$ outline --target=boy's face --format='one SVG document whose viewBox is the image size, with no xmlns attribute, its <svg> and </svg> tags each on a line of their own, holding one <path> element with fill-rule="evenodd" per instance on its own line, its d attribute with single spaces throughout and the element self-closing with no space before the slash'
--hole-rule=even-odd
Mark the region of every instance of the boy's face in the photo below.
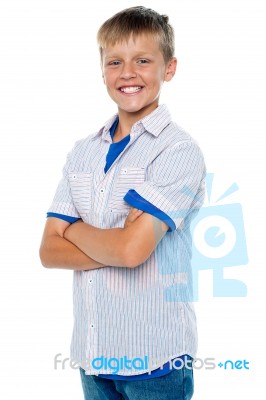
<svg viewBox="0 0 266 400">
<path fill-rule="evenodd" d="M 134 41 L 132 37 L 126 42 L 118 43 L 113 46 L 109 46 L 102 51 L 102 69 L 104 82 L 107 88 L 109 95 L 118 106 L 120 116 L 135 116 L 137 121 L 147 115 L 158 106 L 160 92 L 163 82 L 171 80 L 175 73 L 177 60 L 174 58 L 166 64 L 156 39 L 151 35 L 143 35 L 136 36 Z"/>
</svg>

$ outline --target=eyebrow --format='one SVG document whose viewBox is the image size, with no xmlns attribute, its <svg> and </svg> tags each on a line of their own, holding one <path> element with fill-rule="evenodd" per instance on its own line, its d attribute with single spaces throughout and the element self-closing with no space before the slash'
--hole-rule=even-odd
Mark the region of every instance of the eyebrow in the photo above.
<svg viewBox="0 0 266 400">
<path fill-rule="evenodd" d="M 154 57 L 154 55 L 150 53 L 146 52 L 138 52 L 131 58 L 142 57 Z M 103 54 L 106 59 L 119 58 L 124 58 L 120 56 L 122 55 L 116 54 L 117 53 L 107 55 L 103 53 Z"/>
</svg>

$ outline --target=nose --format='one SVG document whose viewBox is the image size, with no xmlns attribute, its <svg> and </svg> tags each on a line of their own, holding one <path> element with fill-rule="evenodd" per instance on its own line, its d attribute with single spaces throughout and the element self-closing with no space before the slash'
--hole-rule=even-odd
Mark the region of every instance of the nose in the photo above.
<svg viewBox="0 0 266 400">
<path fill-rule="evenodd" d="M 137 75 L 133 64 L 131 63 L 124 63 L 122 68 L 120 77 L 124 79 L 128 79 L 135 78 Z"/>
</svg>

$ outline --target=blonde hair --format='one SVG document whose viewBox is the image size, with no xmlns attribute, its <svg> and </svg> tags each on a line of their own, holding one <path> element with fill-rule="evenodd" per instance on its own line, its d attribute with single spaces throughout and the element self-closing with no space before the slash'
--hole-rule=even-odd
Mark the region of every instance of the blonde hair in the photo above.
<svg viewBox="0 0 266 400">
<path fill-rule="evenodd" d="M 103 49 L 109 45 L 113 46 L 117 43 L 129 40 L 132 34 L 133 39 L 140 34 L 152 34 L 157 40 L 165 62 L 166 63 L 172 59 L 174 55 L 174 31 L 172 27 L 168 22 L 169 19 L 167 15 L 161 15 L 151 9 L 140 6 L 125 9 L 119 12 L 104 22 L 98 31 L 97 37 L 101 58 Z"/>
</svg>

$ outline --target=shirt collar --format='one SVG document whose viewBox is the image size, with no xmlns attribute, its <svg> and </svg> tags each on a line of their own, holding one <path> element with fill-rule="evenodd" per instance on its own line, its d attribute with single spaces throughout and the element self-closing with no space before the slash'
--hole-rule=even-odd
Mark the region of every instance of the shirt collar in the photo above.
<svg viewBox="0 0 266 400">
<path fill-rule="evenodd" d="M 112 140 L 109 131 L 112 126 L 118 117 L 118 114 L 114 114 L 109 120 L 108 119 L 102 128 L 96 133 L 92 135 L 91 134 L 91 139 L 94 140 L 98 138 L 100 136 L 102 136 L 102 139 L 112 142 Z"/>
<path fill-rule="evenodd" d="M 160 134 L 163 130 L 171 121 L 171 116 L 166 105 L 164 104 L 158 106 L 155 110 L 148 115 L 134 124 L 132 128 L 132 132 L 141 131 L 146 131 L 156 137 Z M 117 118 L 118 118 L 118 114 L 116 114 L 107 121 L 104 125 L 97 133 L 92 135 L 92 141 L 101 135 L 104 140 L 112 141 L 109 131 L 112 126 Z"/>
<path fill-rule="evenodd" d="M 142 125 L 145 129 L 147 131 L 153 135 L 153 136 L 157 137 L 163 130 L 171 121 L 171 116 L 166 105 L 164 104 L 158 106 L 155 110 L 134 125 L 138 124 L 142 124 Z"/>
</svg>

